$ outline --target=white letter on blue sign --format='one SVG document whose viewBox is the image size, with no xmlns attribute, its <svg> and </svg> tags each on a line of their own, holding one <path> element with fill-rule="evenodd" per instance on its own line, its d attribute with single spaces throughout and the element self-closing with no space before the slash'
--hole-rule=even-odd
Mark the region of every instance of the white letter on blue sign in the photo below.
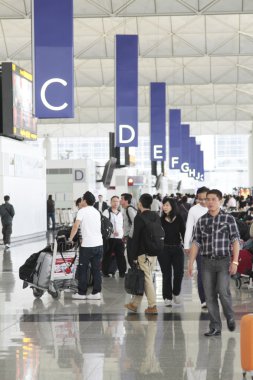
<svg viewBox="0 0 253 380">
<path fill-rule="evenodd" d="M 172 157 L 172 168 L 176 167 L 174 166 L 177 165 L 179 162 L 179 157 Z"/>
<path fill-rule="evenodd" d="M 54 106 L 48 103 L 48 102 L 45 95 L 47 87 L 53 83 L 59 83 L 63 85 L 63 86 L 67 86 L 67 82 L 64 80 L 60 78 L 53 78 L 48 80 L 43 84 L 43 85 L 41 89 L 41 98 L 42 102 L 45 106 L 47 108 L 54 111 L 60 111 L 66 108 L 69 105 L 66 102 L 60 106 Z"/>
<path fill-rule="evenodd" d="M 133 127 L 129 125 L 119 125 L 119 143 L 123 143 L 124 144 L 129 143 L 134 140 L 135 136 L 135 131 Z M 128 139 L 123 139 L 123 129 L 128 129 L 130 131 L 131 135 L 132 136 Z"/>
<path fill-rule="evenodd" d="M 162 151 L 163 146 L 161 145 L 154 145 L 153 150 L 154 148 L 154 159 L 163 159 L 163 149 Z"/>
<path fill-rule="evenodd" d="M 189 164 L 187 162 L 183 162 L 185 163 L 182 163 L 181 167 L 181 171 L 185 173 L 187 173 L 189 170 Z"/>
</svg>

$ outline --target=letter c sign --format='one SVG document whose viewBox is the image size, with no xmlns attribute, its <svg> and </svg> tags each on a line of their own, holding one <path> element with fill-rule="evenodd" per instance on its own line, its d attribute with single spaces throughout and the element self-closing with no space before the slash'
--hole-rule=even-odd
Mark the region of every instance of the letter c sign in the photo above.
<svg viewBox="0 0 253 380">
<path fill-rule="evenodd" d="M 46 91 L 48 87 L 54 83 L 59 83 L 64 86 L 67 86 L 67 82 L 63 79 L 59 78 L 51 78 L 44 83 L 41 88 L 41 92 L 40 93 L 42 102 L 47 109 L 54 111 L 60 111 L 66 108 L 69 105 L 66 102 L 59 106 L 54 106 L 49 103 L 46 98 Z"/>
</svg>

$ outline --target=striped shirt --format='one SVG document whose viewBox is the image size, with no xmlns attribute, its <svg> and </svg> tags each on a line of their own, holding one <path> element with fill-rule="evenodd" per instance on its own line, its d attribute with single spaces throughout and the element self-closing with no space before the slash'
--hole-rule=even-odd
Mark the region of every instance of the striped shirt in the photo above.
<svg viewBox="0 0 253 380">
<path fill-rule="evenodd" d="M 193 237 L 193 242 L 200 247 L 200 254 L 204 256 L 210 256 L 214 257 L 221 256 L 230 256 L 232 251 L 231 246 L 236 240 L 240 241 L 240 237 L 236 222 L 233 216 L 224 212 L 220 210 L 219 214 L 214 217 L 207 213 L 198 219 L 196 226 Z"/>
</svg>

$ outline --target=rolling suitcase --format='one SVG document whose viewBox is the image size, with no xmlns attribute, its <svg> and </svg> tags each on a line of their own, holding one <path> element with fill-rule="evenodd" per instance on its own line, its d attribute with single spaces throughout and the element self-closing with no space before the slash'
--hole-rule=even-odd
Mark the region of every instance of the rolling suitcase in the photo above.
<svg viewBox="0 0 253 380">
<path fill-rule="evenodd" d="M 45 252 L 41 252 L 39 257 L 37 263 L 35 271 L 33 278 L 33 283 L 34 285 L 39 287 L 48 289 L 49 284 L 51 275 L 52 263 L 53 258 L 52 253 Z"/>
<path fill-rule="evenodd" d="M 241 360 L 241 366 L 244 372 L 252 372 L 253 370 L 253 314 L 247 314 L 242 317 L 240 325 L 240 338 Z"/>
<path fill-rule="evenodd" d="M 250 275 L 252 271 L 252 261 L 253 255 L 246 249 L 242 249 L 244 250 L 240 250 L 239 254 L 239 258 L 238 260 L 239 264 L 237 269 L 237 273 L 245 275 Z"/>
</svg>

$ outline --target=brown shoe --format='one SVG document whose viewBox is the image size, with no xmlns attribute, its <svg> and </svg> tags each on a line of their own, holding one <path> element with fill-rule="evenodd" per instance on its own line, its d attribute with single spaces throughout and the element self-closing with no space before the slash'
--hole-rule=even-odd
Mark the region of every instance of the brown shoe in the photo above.
<svg viewBox="0 0 253 380">
<path fill-rule="evenodd" d="M 145 314 L 150 314 L 157 315 L 158 313 L 157 307 L 155 306 L 151 307 L 147 307 L 149 308 L 145 309 Z"/>
<path fill-rule="evenodd" d="M 130 311 L 136 313 L 137 312 L 137 308 L 134 304 L 130 303 L 126 304 L 123 306 L 128 309 Z"/>
</svg>

